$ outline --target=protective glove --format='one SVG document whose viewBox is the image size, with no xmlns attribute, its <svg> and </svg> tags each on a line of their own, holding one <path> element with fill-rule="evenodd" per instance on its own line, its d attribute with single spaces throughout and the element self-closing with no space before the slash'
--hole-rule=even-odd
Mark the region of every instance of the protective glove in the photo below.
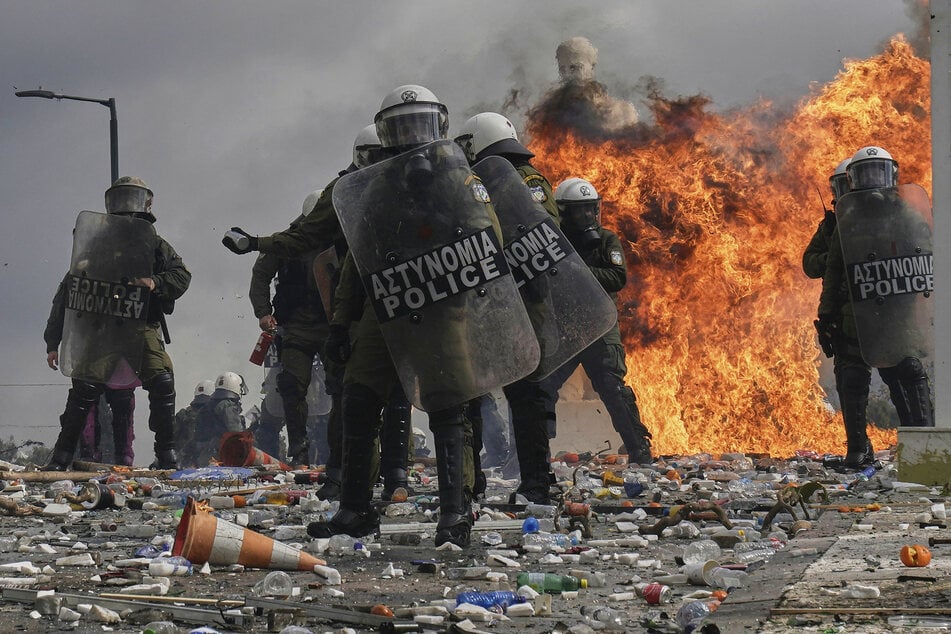
<svg viewBox="0 0 951 634">
<path fill-rule="evenodd" d="M 239 227 L 232 227 L 230 231 L 226 232 L 222 240 L 222 244 L 231 251 L 236 254 L 244 254 L 258 249 L 258 238 L 249 234 Z"/>
<path fill-rule="evenodd" d="M 351 345 L 348 326 L 339 324 L 332 324 L 329 329 L 329 334 L 327 338 L 322 352 L 324 357 L 337 364 L 344 365 L 350 357 L 351 351 Z"/>
<path fill-rule="evenodd" d="M 834 343 L 837 337 L 839 326 L 837 321 L 832 316 L 819 314 L 818 319 L 813 322 L 818 334 L 818 341 L 825 355 L 830 358 L 834 356 Z"/>
</svg>

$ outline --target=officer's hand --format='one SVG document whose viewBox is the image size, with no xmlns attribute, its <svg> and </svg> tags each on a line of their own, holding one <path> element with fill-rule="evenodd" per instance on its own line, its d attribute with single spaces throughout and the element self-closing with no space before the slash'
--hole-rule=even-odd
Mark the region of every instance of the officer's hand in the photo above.
<svg viewBox="0 0 951 634">
<path fill-rule="evenodd" d="M 334 324 L 330 326 L 330 331 L 323 350 L 323 356 L 331 361 L 341 365 L 346 364 L 351 355 L 351 344 L 349 334 L 349 329 L 346 325 Z"/>
<path fill-rule="evenodd" d="M 47 359 L 48 366 L 53 370 L 58 370 L 58 351 L 56 350 L 48 352 Z"/>
<path fill-rule="evenodd" d="M 817 321 L 815 321 L 815 326 L 817 331 L 820 336 L 825 336 L 831 338 L 835 336 L 839 328 L 838 322 L 832 315 L 820 314 Z"/>
<path fill-rule="evenodd" d="M 256 251 L 258 247 L 258 237 L 252 236 L 239 227 L 232 227 L 230 231 L 227 231 L 222 239 L 222 244 L 234 253 L 239 254 L 244 254 L 252 251 Z"/>
<path fill-rule="evenodd" d="M 259 326 L 263 332 L 272 332 L 276 329 L 277 325 L 276 320 L 274 316 L 269 314 L 264 316 L 259 319 Z"/>
<path fill-rule="evenodd" d="M 135 284 L 141 286 L 147 287 L 150 292 L 155 290 L 155 280 L 151 277 L 146 278 L 138 278 L 135 280 Z"/>
</svg>

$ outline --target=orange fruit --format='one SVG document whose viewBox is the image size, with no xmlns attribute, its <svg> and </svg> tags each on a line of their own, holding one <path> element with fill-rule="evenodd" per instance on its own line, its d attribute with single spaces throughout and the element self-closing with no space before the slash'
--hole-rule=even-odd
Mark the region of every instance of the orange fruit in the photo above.
<svg viewBox="0 0 951 634">
<path fill-rule="evenodd" d="M 909 567 L 923 567 L 928 565 L 931 560 L 931 552 L 926 546 L 918 544 L 913 545 L 907 545 L 903 546 L 900 552 L 900 559 L 903 564 Z"/>
</svg>

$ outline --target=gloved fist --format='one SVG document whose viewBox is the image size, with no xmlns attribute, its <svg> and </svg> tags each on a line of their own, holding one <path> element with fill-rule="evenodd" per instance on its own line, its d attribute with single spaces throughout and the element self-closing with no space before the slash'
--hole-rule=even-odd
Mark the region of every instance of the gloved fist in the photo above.
<svg viewBox="0 0 951 634">
<path fill-rule="evenodd" d="M 830 315 L 820 314 L 814 324 L 819 335 L 831 338 L 835 336 L 838 331 L 839 327 L 838 321 Z"/>
<path fill-rule="evenodd" d="M 337 364 L 344 365 L 350 357 L 351 351 L 351 345 L 348 327 L 340 324 L 332 324 L 322 352 L 324 357 Z"/>
<path fill-rule="evenodd" d="M 256 251 L 258 247 L 258 237 L 252 236 L 239 227 L 232 227 L 225 235 L 222 240 L 222 244 L 232 252 L 238 254 L 244 254 L 252 251 Z"/>
</svg>

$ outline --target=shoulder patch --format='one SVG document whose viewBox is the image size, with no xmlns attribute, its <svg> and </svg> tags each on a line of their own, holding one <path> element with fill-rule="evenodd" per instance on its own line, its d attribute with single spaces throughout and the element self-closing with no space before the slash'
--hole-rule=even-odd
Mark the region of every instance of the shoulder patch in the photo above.
<svg viewBox="0 0 951 634">
<path fill-rule="evenodd" d="M 618 266 L 622 265 L 624 262 L 624 260 L 622 252 L 617 250 L 612 250 L 610 253 L 610 260 L 613 265 Z"/>
<path fill-rule="evenodd" d="M 476 181 L 471 184 L 470 188 L 474 199 L 478 202 L 485 203 L 491 202 L 489 194 L 484 184 L 480 181 Z"/>
<path fill-rule="evenodd" d="M 530 186 L 529 189 L 531 193 L 533 200 L 539 203 L 545 203 L 548 199 L 547 194 L 542 186 Z"/>
</svg>

